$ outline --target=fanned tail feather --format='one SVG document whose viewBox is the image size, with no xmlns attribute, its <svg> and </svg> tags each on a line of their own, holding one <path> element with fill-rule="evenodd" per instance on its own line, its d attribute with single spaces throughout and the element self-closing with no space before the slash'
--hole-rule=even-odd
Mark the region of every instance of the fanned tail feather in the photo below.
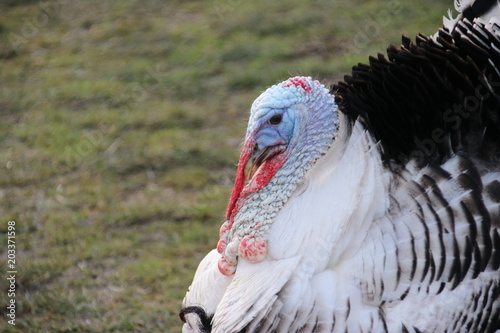
<svg viewBox="0 0 500 333">
<path fill-rule="evenodd" d="M 354 66 L 352 74 L 331 88 L 341 111 L 353 121 L 361 120 L 382 145 L 384 158 L 404 165 L 408 160 L 418 158 L 423 163 L 433 162 L 442 163 L 454 154 L 466 153 L 493 163 L 500 159 L 500 117 L 498 113 L 500 106 L 500 46 L 499 24 L 494 19 L 486 24 L 477 21 L 473 23 L 466 19 L 461 19 L 452 31 L 440 29 L 434 39 L 420 34 L 414 43 L 404 35 L 402 47 L 389 46 L 388 59 L 381 54 L 376 57 L 370 57 L 370 64 Z"/>
</svg>

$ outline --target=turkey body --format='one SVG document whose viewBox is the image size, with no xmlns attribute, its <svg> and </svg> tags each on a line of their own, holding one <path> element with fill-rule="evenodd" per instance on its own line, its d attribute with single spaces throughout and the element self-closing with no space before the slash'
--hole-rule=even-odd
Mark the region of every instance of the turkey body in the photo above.
<svg viewBox="0 0 500 333">
<path fill-rule="evenodd" d="M 370 57 L 370 64 L 354 66 L 352 74 L 327 91 L 318 81 L 297 76 L 270 88 L 254 102 L 233 192 L 217 249 L 210 252 L 200 264 L 180 312 L 186 332 L 500 332 L 500 28 L 497 20 L 499 3 L 477 0 L 461 11 L 463 15 L 432 37 L 418 36 L 414 44 L 405 36 L 401 48 L 389 47 L 387 60 L 384 56 Z M 474 19 L 469 16 L 481 9 L 484 19 Z"/>
<path fill-rule="evenodd" d="M 410 166 L 393 179 L 393 172 L 384 169 L 381 161 L 376 162 L 377 146 L 367 134 L 343 153 L 333 149 L 311 171 L 305 181 L 306 187 L 295 197 L 291 198 L 269 231 L 270 244 L 269 255 L 273 260 L 254 264 L 242 261 L 234 277 L 220 277 L 228 282 L 220 305 L 213 332 L 343 332 L 347 331 L 363 332 L 494 332 L 498 329 L 500 314 L 500 240 L 498 230 L 500 219 L 500 172 L 479 169 L 465 157 L 455 156 L 442 165 L 413 170 Z M 324 205 L 337 212 L 335 220 L 323 209 Z M 342 188 L 360 188 L 348 197 Z M 351 200 L 355 207 L 347 212 L 341 210 Z M 334 170 L 329 166 L 333 160 L 338 167 Z M 256 303 L 265 303 L 263 307 L 255 307 Z M 365 131 L 359 125 L 355 131 Z M 296 237 L 298 228 L 302 237 Z"/>
</svg>

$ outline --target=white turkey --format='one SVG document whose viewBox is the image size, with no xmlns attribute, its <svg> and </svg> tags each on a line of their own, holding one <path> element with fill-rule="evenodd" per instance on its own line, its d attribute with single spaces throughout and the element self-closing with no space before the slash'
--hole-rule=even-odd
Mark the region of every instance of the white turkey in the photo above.
<svg viewBox="0 0 500 333">
<path fill-rule="evenodd" d="M 487 332 L 500 331 L 500 25 L 500 6 L 498 1 L 478 1 L 456 4 L 459 13 L 456 19 L 445 19 L 444 27 L 431 37 L 419 35 L 413 43 L 405 36 L 401 47 L 389 47 L 387 56 L 370 57 L 368 65 L 354 66 L 351 75 L 328 90 L 318 82 L 306 77 L 295 77 L 269 88 L 253 104 L 235 181 L 218 245 L 201 261 L 179 314 L 184 322 L 183 332 Z"/>
</svg>

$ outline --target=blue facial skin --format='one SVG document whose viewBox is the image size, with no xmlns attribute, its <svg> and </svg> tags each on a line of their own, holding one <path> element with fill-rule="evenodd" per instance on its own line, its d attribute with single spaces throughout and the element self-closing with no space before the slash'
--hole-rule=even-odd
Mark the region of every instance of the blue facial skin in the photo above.
<svg viewBox="0 0 500 333">
<path fill-rule="evenodd" d="M 295 124 L 295 113 L 289 108 L 284 109 L 270 109 L 260 120 L 259 118 L 260 128 L 256 134 L 256 138 L 257 148 L 259 151 L 268 147 L 282 145 L 288 145 L 293 135 Z"/>
</svg>

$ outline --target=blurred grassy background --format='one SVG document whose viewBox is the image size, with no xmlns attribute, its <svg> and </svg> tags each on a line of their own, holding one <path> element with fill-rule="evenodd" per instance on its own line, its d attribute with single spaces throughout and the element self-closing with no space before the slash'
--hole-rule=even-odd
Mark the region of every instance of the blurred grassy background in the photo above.
<svg viewBox="0 0 500 333">
<path fill-rule="evenodd" d="M 389 43 L 399 44 L 401 34 L 432 33 L 441 25 L 441 17 L 453 1 L 360 1 L 320 0 L 304 2 L 299 0 L 283 2 L 264 0 L 165 1 L 153 0 L 78 1 L 58 0 L 35 1 L 4 0 L 0 6 L 0 222 L 2 272 L 6 272 L 6 230 L 9 219 L 17 222 L 17 319 L 15 328 L 5 324 L 5 309 L 2 305 L 1 332 L 178 332 L 180 303 L 198 263 L 207 251 L 216 245 L 219 225 L 223 218 L 251 102 L 266 87 L 295 75 L 309 75 L 329 83 L 369 55 L 384 51 Z M 7 304 L 6 280 L 1 273 L 0 304 Z"/>
</svg>

